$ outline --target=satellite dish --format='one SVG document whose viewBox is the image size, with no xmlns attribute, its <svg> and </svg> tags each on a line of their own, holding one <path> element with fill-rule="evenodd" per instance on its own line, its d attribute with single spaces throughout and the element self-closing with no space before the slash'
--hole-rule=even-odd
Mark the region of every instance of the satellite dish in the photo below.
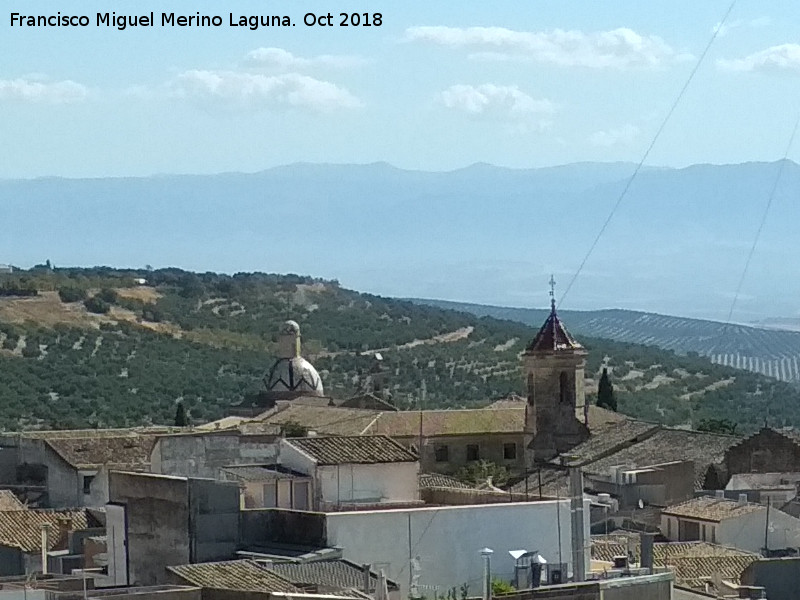
<svg viewBox="0 0 800 600">
<path fill-rule="evenodd" d="M 644 503 L 642 499 L 640 498 L 638 501 L 638 507 L 641 509 L 645 508 L 644 507 Z"/>
<path fill-rule="evenodd" d="M 534 561 L 538 562 L 540 564 L 547 564 L 547 562 L 545 558 L 539 554 L 538 554 L 534 557 Z"/>
</svg>

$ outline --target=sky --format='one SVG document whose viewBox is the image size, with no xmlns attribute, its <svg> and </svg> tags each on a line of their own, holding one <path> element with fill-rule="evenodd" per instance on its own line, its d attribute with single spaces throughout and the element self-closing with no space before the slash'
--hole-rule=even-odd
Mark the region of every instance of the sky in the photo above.
<svg viewBox="0 0 800 600">
<path fill-rule="evenodd" d="M 729 0 L 688 1 L 458 2 L 392 1 L 338 4 L 308 0 L 274 1 L 146 0 L 125 3 L 91 0 L 3 4 L 0 28 L 0 178 L 138 176 L 168 173 L 252 172 L 294 162 L 368 163 L 382 160 L 405 169 L 448 170 L 479 162 L 523 168 L 587 161 L 639 161 L 730 4 Z M 756 2 L 738 1 L 646 162 L 675 167 L 698 163 L 730 163 L 781 158 L 800 105 L 800 8 L 792 1 Z M 88 15 L 89 27 L 11 27 L 11 11 L 41 15 Z M 156 27 L 119 29 L 95 24 L 97 11 L 131 15 L 155 13 Z M 221 27 L 161 27 L 160 13 L 220 15 Z M 237 22 L 241 15 L 287 15 L 294 25 L 286 27 L 230 27 L 230 13 Z M 371 20 L 379 11 L 382 25 L 339 27 L 339 14 L 367 7 Z M 333 26 L 305 26 L 304 15 L 333 13 Z"/>
<path fill-rule="evenodd" d="M 90 178 L 252 172 L 295 163 L 386 163 L 409 170 L 447 171 L 482 162 L 516 169 L 589 161 L 623 161 L 678 168 L 700 163 L 726 164 L 781 159 L 800 110 L 800 8 L 794 0 L 751 1 L 724 0 L 520 2 L 511 0 L 444 2 L 414 0 L 335 4 L 316 0 L 140 0 L 120 4 L 106 0 L 39 0 L 25 3 L 3 3 L 0 24 L 0 180 L 48 177 Z M 527 256 L 517 268 L 496 269 L 492 260 L 507 265 L 508 256 L 489 256 L 483 267 L 467 259 L 469 240 L 450 247 L 433 264 L 427 254 L 405 262 L 378 257 L 376 266 L 342 256 L 329 257 L 336 265 L 322 270 L 319 261 L 286 263 L 281 269 L 341 280 L 345 286 L 377 293 L 530 306 L 533 287 L 541 294 L 553 270 L 566 282 L 593 239 L 589 235 L 562 266 L 542 256 Z M 174 234 L 146 248 L 135 242 L 111 248 L 79 242 L 73 232 L 46 233 L 42 218 L 39 234 L 51 244 L 34 244 L 20 223 L 30 223 L 29 215 L 7 213 L 2 217 L 13 229 L 0 243 L 3 262 L 30 267 L 46 255 L 60 264 L 171 265 L 198 270 L 276 270 L 274 263 L 236 251 L 233 244 L 194 239 L 190 226 L 174 222 Z M 605 239 L 582 275 L 571 308 L 601 308 L 620 304 L 619 296 L 593 296 L 592 270 L 601 262 Z M 12 24 L 12 12 L 36 16 L 87 16 L 86 28 Z M 154 14 L 155 26 L 118 28 L 97 23 L 97 14 L 114 10 L 119 18 Z M 220 18 L 220 27 L 162 25 L 162 13 Z M 491 299 L 457 285 L 465 281 L 486 282 L 487 273 L 501 276 Z M 688 314 L 686 306 L 663 299 L 626 307 Z M 736 279 L 745 257 L 728 253 L 723 263 L 711 265 Z M 230 26 L 252 17 L 285 16 L 286 26 Z M 648 240 L 636 240 L 620 267 L 633 269 Z M 109 229 L 100 211 L 85 218 L 93 232 Z M 728 302 L 708 302 L 696 316 L 724 313 Z M 612 235 L 631 207 L 624 204 L 609 230 Z M 581 213 L 602 224 L 607 208 Z M 800 162 L 800 138 L 789 148 L 788 157 Z M 742 234 L 742 246 L 748 248 L 757 224 Z M 520 281 L 521 269 L 540 283 Z M 659 274 L 679 288 L 681 278 Z M 341 12 L 351 16 L 349 26 L 341 26 Z M 780 313 L 800 314 L 794 304 Z M 748 278 L 750 287 L 762 285 L 757 277 Z M 716 292 L 733 294 L 733 283 Z M 244 231 L 249 216 L 240 214 Z"/>
</svg>

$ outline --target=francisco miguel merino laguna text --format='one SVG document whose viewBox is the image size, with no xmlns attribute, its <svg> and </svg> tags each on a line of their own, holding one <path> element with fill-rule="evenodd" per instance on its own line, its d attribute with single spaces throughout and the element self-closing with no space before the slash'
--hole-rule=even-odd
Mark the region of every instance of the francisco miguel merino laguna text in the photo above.
<svg viewBox="0 0 800 600">
<path fill-rule="evenodd" d="M 229 12 L 227 24 L 220 15 L 202 15 L 198 12 L 192 15 L 184 15 L 162 12 L 160 18 L 160 27 L 219 27 L 225 24 L 231 27 L 245 27 L 251 30 L 256 30 L 260 27 L 292 26 L 296 25 L 288 15 L 237 15 Z M 10 26 L 15 27 L 87 27 L 92 24 L 92 19 L 87 15 L 62 15 L 60 11 L 53 15 L 29 15 L 13 12 L 10 16 Z M 381 26 L 383 17 L 382 13 L 339 13 L 338 17 L 329 12 L 320 14 L 314 13 L 306 13 L 302 21 L 305 26 Z M 97 13 L 93 23 L 97 27 L 104 26 L 122 31 L 130 27 L 152 27 L 159 23 L 151 10 L 150 14 L 134 15 L 119 15 L 114 12 Z"/>
</svg>

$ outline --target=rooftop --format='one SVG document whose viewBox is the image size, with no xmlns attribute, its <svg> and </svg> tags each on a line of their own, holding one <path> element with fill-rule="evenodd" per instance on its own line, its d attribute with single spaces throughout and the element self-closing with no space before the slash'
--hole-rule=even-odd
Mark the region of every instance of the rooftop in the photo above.
<svg viewBox="0 0 800 600">
<path fill-rule="evenodd" d="M 301 563 L 273 563 L 267 567 L 294 585 L 308 591 L 318 591 L 322 592 L 331 590 L 362 589 L 364 582 L 364 573 L 360 566 L 345 560 L 326 560 Z M 371 590 L 375 589 L 378 578 L 376 573 L 370 571 Z M 390 590 L 399 588 L 396 583 L 389 581 L 388 585 Z"/>
<path fill-rule="evenodd" d="M 48 539 L 48 550 L 52 549 L 60 544 L 63 540 L 63 535 L 59 528 L 60 522 L 65 523 L 70 531 L 87 528 L 89 524 L 86 511 L 82 510 L 25 510 L 0 511 L 0 544 L 13 547 L 19 548 L 24 552 L 36 552 L 41 550 L 41 537 L 42 525 L 46 523 L 51 525 L 51 534 Z"/>
<path fill-rule="evenodd" d="M 282 592 L 291 593 L 301 591 L 291 583 L 273 571 L 253 560 L 234 560 L 232 561 L 214 562 L 168 566 L 167 569 L 185 581 L 193 585 L 204 588 L 221 589 L 256 592 Z"/>
<path fill-rule="evenodd" d="M 710 465 L 721 463 L 727 449 L 739 442 L 741 438 L 719 434 L 661 427 L 644 438 L 631 444 L 623 444 L 619 449 L 606 454 L 601 458 L 592 460 L 584 466 L 584 471 L 591 474 L 609 476 L 613 466 L 638 467 L 677 461 L 692 461 L 695 466 L 695 488 L 702 488 L 706 473 Z"/>
<path fill-rule="evenodd" d="M 12 491 L 3 489 L 4 490 L 0 490 L 0 511 L 9 511 L 26 510 L 27 508 L 17 497 Z"/>
<path fill-rule="evenodd" d="M 360 435 L 366 432 L 370 425 L 381 413 L 377 411 L 365 409 L 341 408 L 333 406 L 317 406 L 293 403 L 279 411 L 270 411 L 259 417 L 258 421 L 264 425 L 275 425 L 279 426 L 288 423 L 296 423 L 321 434 L 334 435 Z"/>
<path fill-rule="evenodd" d="M 291 422 L 299 424 L 319 434 L 353 436 L 374 434 L 395 437 L 416 437 L 420 435 L 420 419 L 422 423 L 422 436 L 471 435 L 491 433 L 522 433 L 525 425 L 525 404 L 521 402 L 517 408 L 406 411 L 384 411 L 327 406 L 291 405 L 281 410 L 267 412 L 258 420 L 265 425 L 279 425 Z"/>
<path fill-rule="evenodd" d="M 654 544 L 654 565 L 658 567 L 667 566 L 675 573 L 676 584 L 697 589 L 703 589 L 705 583 L 711 581 L 715 574 L 739 584 L 741 575 L 745 568 L 760 558 L 758 555 L 736 549 L 698 541 L 699 542 L 671 542 Z M 614 556 L 627 555 L 629 550 L 633 556 L 633 563 L 640 562 L 640 552 L 639 535 L 611 534 L 604 536 L 592 536 L 591 547 L 592 559 L 611 562 Z"/>
<path fill-rule="evenodd" d="M 150 466 L 150 456 L 156 438 L 152 435 L 141 435 L 133 433 L 128 433 L 115 436 L 106 435 L 79 437 L 72 436 L 64 437 L 47 437 L 44 442 L 53 449 L 61 458 L 74 467 L 84 469 L 96 469 L 104 465 L 113 467 L 136 468 L 145 468 Z"/>
<path fill-rule="evenodd" d="M 435 473 L 422 473 L 419 477 L 419 487 L 423 488 L 438 487 L 464 489 L 472 489 L 474 487 L 451 476 Z"/>
<path fill-rule="evenodd" d="M 525 427 L 525 411 L 523 406 L 518 408 L 441 410 L 382 412 L 373 422 L 368 429 L 368 433 L 383 434 L 395 437 L 415 437 L 420 435 L 420 424 L 423 437 L 450 435 L 472 435 L 494 433 L 522 433 Z"/>
<path fill-rule="evenodd" d="M 710 496 L 701 496 L 663 509 L 662 514 L 686 518 L 717 522 L 759 511 L 766 510 L 764 506 L 759 504 L 743 503 L 727 499 Z"/>
<path fill-rule="evenodd" d="M 240 481 L 263 481 L 279 479 L 307 478 L 307 475 L 292 470 L 280 465 L 235 465 L 220 468 L 220 472 L 229 479 L 234 479 Z"/>
<path fill-rule="evenodd" d="M 288 438 L 283 442 L 298 449 L 310 457 L 319 465 L 392 463 L 399 462 L 417 462 L 418 456 L 406 448 L 398 442 L 384 435 L 373 435 L 371 436 L 342 436 L 320 437 Z"/>
</svg>

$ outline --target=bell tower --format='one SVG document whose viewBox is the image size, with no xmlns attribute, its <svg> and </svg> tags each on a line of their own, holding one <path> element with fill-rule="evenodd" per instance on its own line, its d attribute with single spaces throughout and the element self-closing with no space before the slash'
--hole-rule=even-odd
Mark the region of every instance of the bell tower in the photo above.
<svg viewBox="0 0 800 600">
<path fill-rule="evenodd" d="M 528 448 L 529 462 L 549 460 L 561 453 L 566 452 L 589 437 L 589 432 L 585 424 L 577 418 L 576 411 L 585 409 L 584 374 L 586 351 L 567 331 L 557 314 L 555 296 L 555 280 L 551 275 L 550 282 L 551 311 L 538 333 L 527 347 L 522 357 L 527 393 L 526 432 L 534 438 Z"/>
</svg>

